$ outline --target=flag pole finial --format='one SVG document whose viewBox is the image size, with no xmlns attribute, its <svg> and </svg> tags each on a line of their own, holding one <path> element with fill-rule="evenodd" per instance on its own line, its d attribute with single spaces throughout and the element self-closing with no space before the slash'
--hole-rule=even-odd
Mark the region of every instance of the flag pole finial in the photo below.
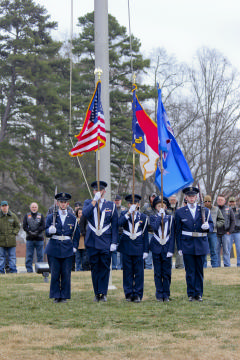
<svg viewBox="0 0 240 360">
<path fill-rule="evenodd" d="M 96 68 L 94 72 L 95 76 L 97 73 L 98 77 L 98 79 L 99 81 L 103 72 L 101 68 Z"/>
<path fill-rule="evenodd" d="M 132 76 L 133 85 L 134 83 L 135 85 L 136 77 L 136 73 L 134 72 Z"/>
</svg>

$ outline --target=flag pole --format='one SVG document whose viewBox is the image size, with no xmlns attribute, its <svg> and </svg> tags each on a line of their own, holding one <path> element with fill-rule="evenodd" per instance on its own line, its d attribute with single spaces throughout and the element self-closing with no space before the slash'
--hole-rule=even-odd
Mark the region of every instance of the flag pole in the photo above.
<svg viewBox="0 0 240 360">
<path fill-rule="evenodd" d="M 133 178 L 132 195 L 132 201 L 134 205 L 135 195 L 135 148 L 133 145 Z M 134 234 L 134 220 L 135 210 L 132 214 L 132 234 Z M 135 72 L 133 75 L 133 86 L 134 88 L 136 77 Z M 134 104 L 133 104 L 134 106 L 136 105 Z"/>
<path fill-rule="evenodd" d="M 97 165 L 97 180 L 98 192 L 100 192 L 100 148 L 99 137 L 98 139 L 98 147 L 97 154 L 98 152 Z M 100 68 L 96 68 L 94 72 L 95 75 L 96 73 L 98 77 L 98 81 L 100 81 L 101 77 L 102 71 Z M 98 201 L 98 231 L 100 228 L 100 198 Z"/>
<path fill-rule="evenodd" d="M 163 209 L 163 166 L 162 153 L 162 149 L 160 152 L 161 169 L 161 206 Z M 163 214 L 161 215 L 162 217 L 162 240 L 164 237 L 164 225 Z"/>
</svg>

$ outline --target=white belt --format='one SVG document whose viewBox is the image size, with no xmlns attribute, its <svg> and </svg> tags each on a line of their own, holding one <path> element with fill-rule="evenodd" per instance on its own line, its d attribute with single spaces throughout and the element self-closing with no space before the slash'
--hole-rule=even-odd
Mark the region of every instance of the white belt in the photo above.
<svg viewBox="0 0 240 360">
<path fill-rule="evenodd" d="M 185 235 L 193 237 L 203 237 L 207 236 L 207 233 L 203 233 L 193 232 L 182 231 L 182 235 Z"/>
<path fill-rule="evenodd" d="M 162 238 L 161 238 L 154 233 L 154 235 L 153 235 L 156 240 L 162 245 L 165 245 L 169 238 L 169 236 Z"/>
<path fill-rule="evenodd" d="M 60 235 L 62 236 L 56 235 L 54 235 L 50 238 L 62 241 L 67 240 L 71 240 L 71 237 L 70 236 L 66 236 Z"/>
<path fill-rule="evenodd" d="M 103 228 L 102 229 L 100 224 L 100 229 L 96 228 L 89 223 L 88 224 L 88 225 L 93 232 L 98 236 L 100 236 L 111 227 L 111 224 L 109 224 Z"/>
<path fill-rule="evenodd" d="M 127 235 L 131 240 L 135 240 L 138 236 L 142 235 L 142 231 L 140 231 L 136 233 L 135 232 L 133 233 L 129 232 L 125 230 L 123 230 L 123 233 Z"/>
</svg>

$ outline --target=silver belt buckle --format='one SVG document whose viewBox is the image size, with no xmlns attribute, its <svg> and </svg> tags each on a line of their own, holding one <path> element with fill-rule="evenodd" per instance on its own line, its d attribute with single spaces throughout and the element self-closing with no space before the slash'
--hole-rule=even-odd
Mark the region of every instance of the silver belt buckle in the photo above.
<svg viewBox="0 0 240 360">
<path fill-rule="evenodd" d="M 102 234 L 102 229 L 100 228 L 101 229 L 96 229 L 96 234 L 97 236 L 101 236 Z"/>
<path fill-rule="evenodd" d="M 136 233 L 130 233 L 130 238 L 131 240 L 135 240 L 137 237 Z"/>
<path fill-rule="evenodd" d="M 194 237 L 198 237 L 198 233 L 197 232 L 193 232 L 192 235 Z"/>
</svg>

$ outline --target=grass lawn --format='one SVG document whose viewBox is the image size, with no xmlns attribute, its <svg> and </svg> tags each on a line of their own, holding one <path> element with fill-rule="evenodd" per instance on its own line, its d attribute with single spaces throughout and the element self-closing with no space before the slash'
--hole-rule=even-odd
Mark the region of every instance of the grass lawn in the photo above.
<svg viewBox="0 0 240 360">
<path fill-rule="evenodd" d="M 240 359 L 240 269 L 232 267 L 228 268 L 205 269 L 205 275 L 203 303 L 194 302 L 190 304 L 187 299 L 185 277 L 185 271 L 173 269 L 172 275 L 171 296 L 172 300 L 168 303 L 160 303 L 155 300 L 155 290 L 152 270 L 145 270 L 145 288 L 143 301 L 138 304 L 125 302 L 122 286 L 122 271 L 113 271 L 113 283 L 118 290 L 109 290 L 108 303 L 93 303 L 93 293 L 90 272 L 82 272 L 72 273 L 72 299 L 67 303 L 54 304 L 49 298 L 49 283 L 44 283 L 42 275 L 34 274 L 9 274 L 0 276 L 0 360 L 52 359 L 56 360 L 83 359 L 145 359 L 215 359 Z"/>
</svg>

